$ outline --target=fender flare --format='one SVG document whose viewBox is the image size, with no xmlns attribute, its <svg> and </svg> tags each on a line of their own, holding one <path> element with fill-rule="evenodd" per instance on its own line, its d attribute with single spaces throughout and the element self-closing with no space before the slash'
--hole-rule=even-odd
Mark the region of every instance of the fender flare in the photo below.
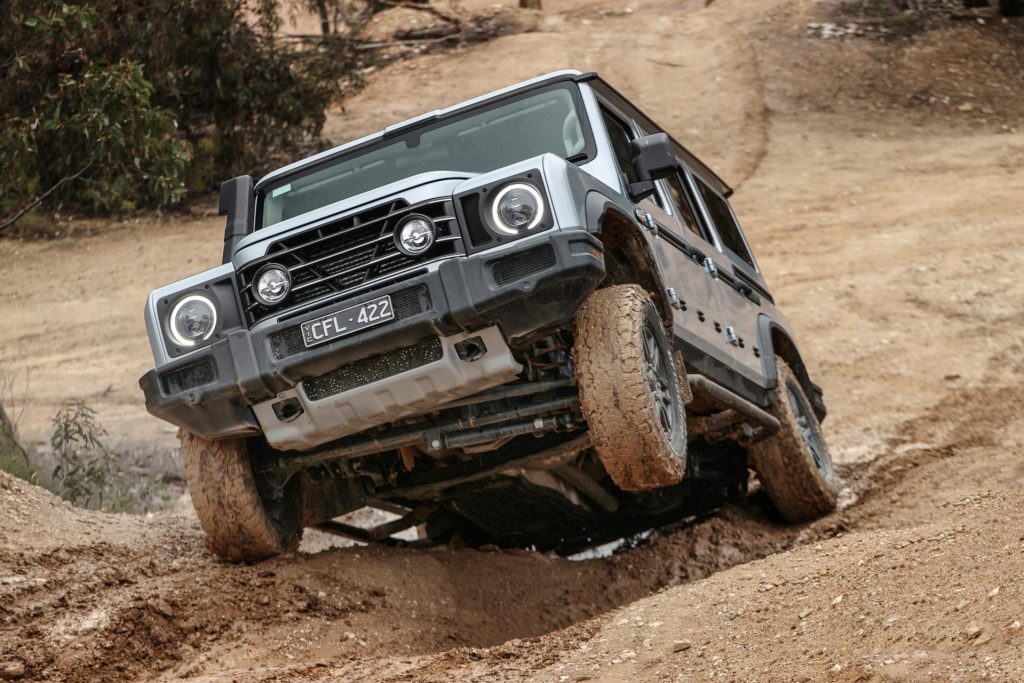
<svg viewBox="0 0 1024 683">
<path fill-rule="evenodd" d="M 778 385 L 778 373 L 776 356 L 781 356 L 793 371 L 810 402 L 819 421 L 823 421 L 827 413 L 821 388 L 810 380 L 808 371 L 790 331 L 776 321 L 764 314 L 759 314 L 757 327 L 758 345 L 762 352 L 762 364 L 766 380 L 766 387 L 773 391 Z"/>
<path fill-rule="evenodd" d="M 657 261 L 647 241 L 643 237 L 643 228 L 629 212 L 619 203 L 597 191 L 592 191 L 587 194 L 585 205 L 585 222 L 587 230 L 601 238 L 605 248 L 608 273 L 602 286 L 627 283 L 615 281 L 614 260 L 610 265 L 607 260 L 610 251 L 619 251 L 631 265 L 635 266 L 640 275 L 634 283 L 640 285 L 649 292 L 662 318 L 671 333 L 673 313 Z"/>
</svg>

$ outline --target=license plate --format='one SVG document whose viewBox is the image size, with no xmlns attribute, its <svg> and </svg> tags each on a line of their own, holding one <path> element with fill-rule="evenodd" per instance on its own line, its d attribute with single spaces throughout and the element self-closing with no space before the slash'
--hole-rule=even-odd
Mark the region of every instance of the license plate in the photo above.
<svg viewBox="0 0 1024 683">
<path fill-rule="evenodd" d="M 394 318 L 390 296 L 384 296 L 379 298 L 346 308 L 313 321 L 306 322 L 301 325 L 304 342 L 307 348 L 358 332 Z"/>
</svg>

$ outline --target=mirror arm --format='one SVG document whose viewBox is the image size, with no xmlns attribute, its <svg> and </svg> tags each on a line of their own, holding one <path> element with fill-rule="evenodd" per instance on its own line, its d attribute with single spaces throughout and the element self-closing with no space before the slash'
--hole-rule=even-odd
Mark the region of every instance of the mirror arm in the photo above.
<svg viewBox="0 0 1024 683">
<path fill-rule="evenodd" d="M 628 191 L 630 197 L 634 202 L 638 202 L 655 194 L 656 190 L 655 181 L 651 179 L 635 182 L 629 184 Z"/>
</svg>

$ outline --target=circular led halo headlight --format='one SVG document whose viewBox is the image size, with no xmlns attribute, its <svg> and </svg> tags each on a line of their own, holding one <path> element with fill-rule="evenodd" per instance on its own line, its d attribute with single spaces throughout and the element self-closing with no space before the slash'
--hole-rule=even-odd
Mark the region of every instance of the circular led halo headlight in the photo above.
<svg viewBox="0 0 1024 683">
<path fill-rule="evenodd" d="M 395 233 L 395 241 L 400 251 L 410 256 L 419 256 L 428 250 L 435 243 L 435 228 L 431 220 L 424 216 L 414 214 L 406 218 Z"/>
<path fill-rule="evenodd" d="M 537 187 L 529 183 L 523 182 L 509 184 L 501 189 L 493 199 L 491 215 L 493 226 L 502 234 L 515 237 L 520 235 L 522 231 L 528 231 L 540 224 L 544 215 L 544 201 Z"/>
<path fill-rule="evenodd" d="M 290 275 L 286 267 L 272 263 L 264 266 L 257 272 L 252 285 L 252 290 L 255 297 L 260 303 L 266 306 L 273 306 L 281 302 L 288 294 L 292 284 Z"/>
<path fill-rule="evenodd" d="M 189 348 L 210 338 L 216 329 L 217 321 L 217 312 L 216 307 L 211 299 L 202 294 L 195 293 L 182 297 L 173 307 L 168 318 L 168 333 L 172 340 L 181 347 Z"/>
</svg>

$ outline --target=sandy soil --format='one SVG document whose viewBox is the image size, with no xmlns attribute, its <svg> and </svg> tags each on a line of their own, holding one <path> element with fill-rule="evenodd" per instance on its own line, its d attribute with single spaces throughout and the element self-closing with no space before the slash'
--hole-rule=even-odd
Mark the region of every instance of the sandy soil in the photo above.
<svg viewBox="0 0 1024 683">
<path fill-rule="evenodd" d="M 1024 282 L 1016 275 L 1024 265 L 1024 41 L 1020 21 L 880 23 L 901 33 L 825 40 L 807 24 L 848 19 L 829 1 L 645 0 L 627 5 L 575 0 L 549 4 L 539 30 L 444 54 L 423 56 L 373 73 L 367 88 L 332 115 L 326 134 L 339 141 L 525 77 L 567 66 L 599 70 L 674 132 L 737 188 L 735 205 L 778 301 L 794 323 L 803 352 L 831 410 L 825 427 L 847 483 L 842 511 L 807 527 L 783 527 L 758 501 L 609 558 L 573 562 L 527 553 L 319 548 L 251 567 L 220 566 L 204 551 L 195 518 L 185 511 L 146 518 L 80 512 L 21 482 L 0 481 L 0 677 L 80 681 L 140 679 L 257 680 L 709 680 L 1020 680 L 1022 673 L 1024 518 L 1020 488 L 1024 421 L 1016 407 L 1024 395 Z M 42 442 L 56 405 L 70 397 L 88 398 L 118 444 L 147 451 L 173 449 L 173 431 L 145 414 L 135 381 L 151 362 L 140 313 L 147 290 L 217 262 L 222 223 L 210 213 L 82 227 L 97 234 L 44 243 L 0 242 L 0 266 L 8 285 L 0 294 L 0 344 L 14 373 L 29 373 L 28 405 L 20 429 L 30 442 Z"/>
</svg>

